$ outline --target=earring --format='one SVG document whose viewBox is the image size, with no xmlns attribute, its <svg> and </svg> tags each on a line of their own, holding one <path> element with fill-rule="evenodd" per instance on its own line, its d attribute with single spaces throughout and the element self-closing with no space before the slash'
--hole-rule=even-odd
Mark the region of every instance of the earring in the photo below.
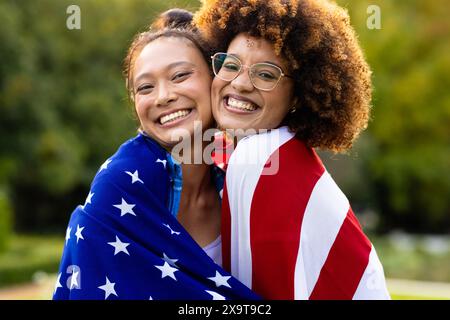
<svg viewBox="0 0 450 320">
<path fill-rule="evenodd" d="M 290 109 L 290 113 L 292 113 L 292 114 L 296 112 L 296 110 L 297 110 L 295 106 L 294 106 Z"/>
</svg>

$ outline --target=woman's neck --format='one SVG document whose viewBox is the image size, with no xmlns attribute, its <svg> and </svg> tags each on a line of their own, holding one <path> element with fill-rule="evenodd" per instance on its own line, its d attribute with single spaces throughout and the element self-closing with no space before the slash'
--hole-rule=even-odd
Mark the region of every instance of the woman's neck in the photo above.
<svg viewBox="0 0 450 320">
<path fill-rule="evenodd" d="M 197 199 L 202 195 L 206 193 L 205 192 L 211 185 L 211 173 L 210 166 L 206 164 L 182 164 L 183 186 L 183 194 L 185 197 L 185 199 L 190 199 L 195 201 Z"/>
<path fill-rule="evenodd" d="M 200 246 L 204 247 L 216 239 L 220 233 L 220 202 L 219 197 L 212 179 L 210 166 L 205 164 L 196 165 L 194 164 L 182 164 L 183 178 L 183 183 L 179 209 L 177 217 L 178 220 Z"/>
<path fill-rule="evenodd" d="M 174 149 L 169 149 L 172 156 L 177 162 L 181 164 L 183 180 L 183 194 L 197 198 L 204 191 L 209 188 L 211 181 L 211 166 L 206 163 L 212 163 L 211 155 L 205 155 L 204 151 L 208 143 L 203 141 L 201 147 L 197 146 L 192 142 L 190 149 L 188 154 L 183 154 L 182 149 L 174 153 Z"/>
</svg>

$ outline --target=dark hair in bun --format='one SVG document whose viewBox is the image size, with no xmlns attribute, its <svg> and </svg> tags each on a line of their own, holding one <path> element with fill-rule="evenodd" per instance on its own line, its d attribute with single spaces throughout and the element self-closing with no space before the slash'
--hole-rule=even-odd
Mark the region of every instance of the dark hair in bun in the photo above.
<svg viewBox="0 0 450 320">
<path fill-rule="evenodd" d="M 212 50 L 208 43 L 204 41 L 197 29 L 191 23 L 193 18 L 193 14 L 187 10 L 175 8 L 165 11 L 153 22 L 148 30 L 136 35 L 133 42 L 130 47 L 124 62 L 124 73 L 126 80 L 126 84 L 130 100 L 134 101 L 134 94 L 133 71 L 136 59 L 144 47 L 151 42 L 161 37 L 175 37 L 189 40 L 202 54 L 206 62 L 207 60 L 208 62 L 212 54 Z M 206 64 L 210 67 L 210 62 Z"/>
<path fill-rule="evenodd" d="M 151 30 L 160 30 L 165 28 L 176 29 L 188 29 L 193 27 L 191 23 L 193 18 L 193 14 L 187 10 L 176 8 L 165 11 L 161 14 L 151 26 Z"/>
</svg>

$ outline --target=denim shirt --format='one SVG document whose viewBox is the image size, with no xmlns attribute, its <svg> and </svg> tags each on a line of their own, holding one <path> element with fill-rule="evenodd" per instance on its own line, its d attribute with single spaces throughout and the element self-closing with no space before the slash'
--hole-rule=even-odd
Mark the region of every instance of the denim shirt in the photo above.
<svg viewBox="0 0 450 320">
<path fill-rule="evenodd" d="M 141 134 L 165 151 L 167 163 L 166 166 L 169 176 L 171 187 L 168 200 L 167 207 L 172 215 L 176 218 L 178 213 L 180 202 L 183 182 L 182 175 L 182 171 L 181 164 L 173 158 L 171 154 L 164 149 L 150 136 L 142 130 L 138 130 Z M 219 168 L 213 165 L 211 165 L 212 174 L 215 184 L 216 189 L 219 194 L 220 199 L 222 199 L 222 194 L 224 183 L 225 176 L 225 172 Z"/>
</svg>

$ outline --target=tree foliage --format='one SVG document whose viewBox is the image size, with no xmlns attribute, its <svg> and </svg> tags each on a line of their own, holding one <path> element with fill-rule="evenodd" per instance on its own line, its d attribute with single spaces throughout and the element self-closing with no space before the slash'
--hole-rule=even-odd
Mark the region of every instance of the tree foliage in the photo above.
<svg viewBox="0 0 450 320">
<path fill-rule="evenodd" d="M 360 153 L 364 163 L 364 179 L 371 183 L 373 192 L 371 196 L 382 218 L 381 228 L 385 230 L 395 227 L 420 232 L 450 232 L 450 180 L 447 174 L 450 164 L 450 57 L 450 20 L 446 11 L 447 1 L 402 0 L 398 1 L 354 1 L 347 5 L 373 72 L 374 96 L 372 117 L 367 134 L 370 145 L 364 145 L 365 151 Z M 381 10 L 382 28 L 378 30 L 369 30 L 365 25 L 366 13 L 365 9 L 370 4 L 377 4 Z"/>
<path fill-rule="evenodd" d="M 2 24 L 0 31 L 0 60 L 1 115 L 0 122 L 0 183 L 7 186 L 11 195 L 18 228 L 45 228 L 49 226 L 67 223 L 68 215 L 77 203 L 83 202 L 91 180 L 99 166 L 117 147 L 121 142 L 135 132 L 136 124 L 126 97 L 126 92 L 121 70 L 126 51 L 135 33 L 146 28 L 153 17 L 164 8 L 159 4 L 155 5 L 148 1 L 65 1 L 44 0 L 40 1 L 1 1 L 0 6 L 0 17 Z M 70 30 L 66 27 L 67 7 L 73 3 L 81 8 L 81 30 Z"/>
<path fill-rule="evenodd" d="M 7 191 L 9 203 L 13 211 L 16 228 L 32 230 L 60 229 L 67 223 L 70 213 L 77 204 L 84 202 L 91 181 L 99 166 L 126 139 L 135 134 L 136 122 L 127 99 L 121 68 L 127 49 L 135 33 L 144 29 L 157 14 L 167 8 L 176 6 L 193 9 L 200 4 L 196 1 L 130 0 L 70 1 L 66 0 L 5 0 L 0 3 L 0 123 L 0 189 Z M 450 230 L 450 180 L 447 173 L 450 163 L 449 121 L 450 117 L 450 18 L 445 14 L 446 0 L 386 0 L 382 1 L 353 0 L 339 2 L 348 9 L 373 72 L 374 92 L 372 120 L 351 155 L 329 162 L 338 182 L 358 207 L 374 209 L 381 217 L 381 231 L 396 228 L 425 232 L 445 232 Z M 366 25 L 367 8 L 372 3 L 381 7 L 381 30 L 369 30 Z M 81 8 L 81 30 L 70 30 L 66 28 L 67 7 L 74 4 Z"/>
</svg>

